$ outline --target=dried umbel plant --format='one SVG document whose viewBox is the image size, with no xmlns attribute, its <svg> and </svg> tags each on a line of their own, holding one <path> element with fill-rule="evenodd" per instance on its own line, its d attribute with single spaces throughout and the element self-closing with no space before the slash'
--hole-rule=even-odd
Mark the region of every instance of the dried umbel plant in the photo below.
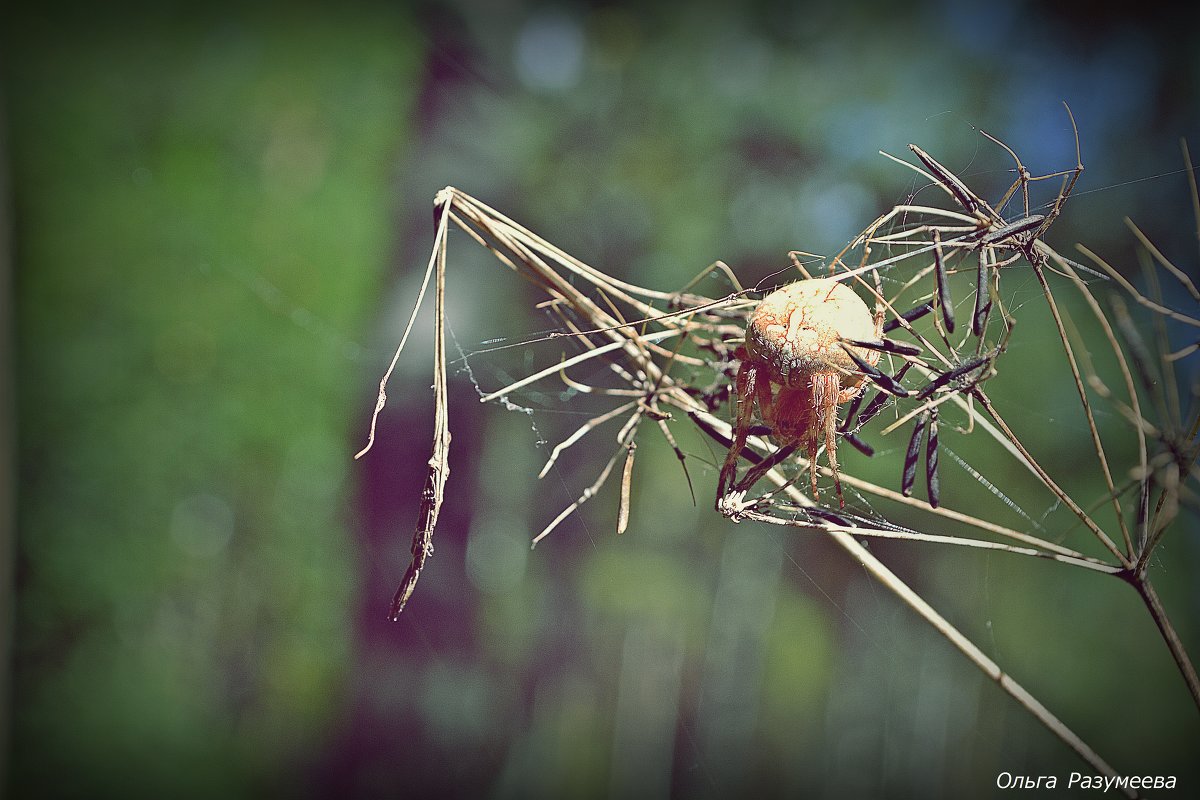
<svg viewBox="0 0 1200 800">
<path fill-rule="evenodd" d="M 435 434 L 412 547 L 412 561 L 390 607 L 393 620 L 401 613 L 433 548 L 433 537 L 450 470 L 445 301 L 448 229 L 455 225 L 546 295 L 542 306 L 558 319 L 560 337 L 577 353 L 480 396 L 483 402 L 502 401 L 537 381 L 564 381 L 574 390 L 609 399 L 611 405 L 552 448 L 543 476 L 563 453 L 609 421 L 623 420 L 610 456 L 594 482 L 532 538 L 535 545 L 595 494 L 621 464 L 617 531 L 626 527 L 637 448 L 644 428 L 655 429 L 679 459 L 691 488 L 688 460 L 671 428 L 691 423 L 728 450 L 714 504 L 723 516 L 827 534 L 875 579 L 892 591 L 1099 773 L 1116 774 L 1090 747 L 865 548 L 859 538 L 878 537 L 969 547 L 1049 560 L 1121 579 L 1137 589 L 1199 706 L 1200 680 L 1148 578 L 1148 560 L 1182 503 L 1194 495 L 1198 409 L 1169 407 L 1167 423 L 1150 422 L 1132 374 L 1153 371 L 1118 302 L 1109 313 L 1092 291 L 1099 274 L 1058 253 L 1044 241 L 1084 167 L 1033 177 L 1010 148 L 988 135 L 1014 162 L 1015 182 L 993 205 L 922 149 L 910 145 L 916 164 L 893 158 L 945 193 L 946 205 L 900 203 L 871 223 L 815 277 L 791 254 L 801 276 L 770 293 L 744 289 L 731 269 L 719 261 L 679 291 L 667 292 L 636 286 L 582 262 L 459 189 L 447 187 L 434 198 L 436 235 L 418 300 L 380 388 L 367 445 L 357 457 L 370 450 L 389 377 L 412 330 L 421 301 L 433 283 Z M 1016 319 L 1001 284 L 1012 269 L 1035 276 L 1069 366 L 1064 378 L 1074 384 L 1119 531 L 1115 537 L 1059 485 L 999 413 L 985 386 L 1002 368 Z M 993 441 L 1101 544 L 1107 558 L 1089 556 L 1035 525 L 1021 531 L 960 508 L 943 496 L 938 475 L 939 431 L 949 410 L 966 423 L 961 432 Z M 1055 292 L 1077 290 L 1098 320 L 1125 383 L 1119 391 L 1105 385 L 1079 356 Z M 837 438 L 870 455 L 872 435 L 884 436 L 904 426 L 912 427 L 896 489 L 838 472 Z M 1118 486 L 1093 409 L 1097 397 L 1115 404 L 1137 432 L 1139 460 L 1124 485 Z M 863 507 L 873 497 L 945 520 L 974 535 L 933 535 L 896 524 Z M 1114 268 L 1092 257 L 1148 313 L 1197 327 L 1200 322 L 1140 293 Z M 818 503 L 817 475 L 853 492 L 859 503 L 831 508 Z M 1034 214 L 1028 197 L 1031 183 L 1061 179 L 1056 199 Z M 588 361 L 606 365 L 612 385 L 585 385 L 571 372 Z M 716 273 L 734 288 L 723 297 L 706 297 L 692 290 L 702 277 Z M 959 300 L 951 296 L 954 274 L 970 273 L 971 293 Z M 1156 366 L 1163 371 L 1198 348 L 1174 351 Z M 925 499 L 913 496 L 923 454 Z M 1153 259 L 1179 281 L 1183 274 L 1157 254 Z M 1138 496 L 1131 514 L 1121 499 L 1131 491 Z M 1142 396 L 1151 390 L 1155 378 L 1142 376 Z M 1020 213 L 1005 215 L 1009 204 L 1020 204 Z M 739 462 L 751 464 L 739 478 Z M 818 463 L 822 447 L 829 466 Z"/>
</svg>

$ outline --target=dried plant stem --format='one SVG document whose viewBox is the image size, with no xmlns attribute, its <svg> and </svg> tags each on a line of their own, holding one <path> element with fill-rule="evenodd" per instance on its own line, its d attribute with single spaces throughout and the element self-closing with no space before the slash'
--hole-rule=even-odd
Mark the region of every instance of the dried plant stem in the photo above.
<svg viewBox="0 0 1200 800">
<path fill-rule="evenodd" d="M 1116 771 L 1074 732 L 978 647 L 857 541 L 855 535 L 882 535 L 887 538 L 924 539 L 899 532 L 867 530 L 830 525 L 815 525 L 791 521 L 749 511 L 744 516 L 758 521 L 819 530 L 826 533 L 874 578 L 926 621 L 988 677 L 1090 765 L 1103 775 L 1116 776 Z M 776 469 L 764 475 L 798 505 L 809 508 L 813 501 Z M 714 428 L 731 435 L 733 426 L 702 411 L 693 412 Z M 1067 560 L 1054 554 L 1021 552 L 1028 549 L 992 543 L 985 543 L 1007 552 L 1047 556 Z M 1128 797 L 1137 797 L 1136 793 L 1127 788 L 1123 790 Z M 1099 571 L 1116 573 L 1117 567 Z M 691 402 L 685 395 L 683 402 Z"/>
<path fill-rule="evenodd" d="M 1122 559 L 1129 569 L 1120 573 L 1136 589 L 1168 647 L 1192 696 L 1193 701 L 1200 709 L 1200 679 L 1196 673 L 1195 667 L 1168 616 L 1164 607 L 1146 574 L 1147 557 L 1152 550 L 1152 539 L 1144 543 L 1144 551 L 1134 564 Z M 1030 259 L 1048 302 L 1069 360 L 1076 387 L 1085 410 L 1092 435 L 1104 472 L 1105 479 L 1109 484 L 1109 491 L 1116 507 L 1117 517 L 1127 541 L 1130 555 L 1137 555 L 1126 528 L 1120 506 L 1117 502 L 1117 493 L 1112 481 L 1092 415 L 1091 407 L 1078 369 L 1075 364 L 1074 355 L 1062 325 L 1062 321 L 1041 265 Z M 1138 403 L 1131 376 L 1121 353 L 1121 348 L 1117 347 L 1110 330 L 1110 340 L 1114 346 L 1126 378 L 1130 395 L 1134 404 Z M 1094 532 L 1094 524 L 1086 514 L 1075 510 L 1073 506 L 1073 510 Z M 1141 440 L 1141 461 L 1145 466 L 1145 439 L 1139 428 Z M 1073 270 L 1068 272 L 1077 284 L 1082 283 Z M 1112 549 L 1108 537 L 1103 536 L 1102 540 Z M 1094 302 L 1090 294 L 1085 291 L 1085 295 Z M 1103 321 L 1104 316 L 1101 312 L 1099 316 Z M 989 406 L 989 413 L 995 412 Z M 1050 487 L 1053 492 L 1056 487 Z"/>
<path fill-rule="evenodd" d="M 1139 552 L 1130 535 L 1077 362 L 1044 272 L 1048 259 L 1057 256 L 1036 238 L 1045 228 L 1037 214 L 1008 223 L 964 186 L 951 195 L 974 215 L 922 206 L 899 206 L 878 219 L 855 243 L 863 248 L 862 264 L 851 269 L 837 255 L 830 264 L 842 279 L 874 271 L 877 306 L 904 320 L 892 305 L 919 280 L 915 277 L 891 298 L 880 295 L 879 270 L 931 251 L 936 262 L 919 274 L 922 281 L 940 258 L 988 247 L 990 271 L 999 280 L 998 264 L 1019 250 L 1034 267 L 1063 342 L 1126 546 L 1124 553 L 1104 531 L 1042 468 L 1003 420 L 978 384 L 996 372 L 991 362 L 1004 351 L 1013 322 L 1005 311 L 1003 336 L 989 336 L 986 349 L 981 328 L 974 359 L 964 355 L 935 320 L 941 341 L 920 335 L 911 325 L 901 323 L 926 352 L 911 360 L 947 396 L 929 400 L 912 413 L 925 413 L 948 398 L 1021 463 L 1094 534 L 1117 561 L 1096 559 L 1038 537 L 914 498 L 849 476 L 844 479 L 855 488 L 1019 543 L 1014 544 L 891 528 L 888 523 L 859 527 L 766 512 L 787 508 L 773 498 L 780 492 L 801 508 L 812 508 L 812 500 L 756 454 L 775 451 L 761 438 L 738 431 L 748 444 L 741 454 L 760 464 L 777 489 L 760 497 L 747 498 L 748 484 L 717 501 L 728 516 L 827 532 L 867 573 L 896 595 L 1032 715 L 1102 775 L 1117 774 L 1085 742 L 868 551 L 855 537 L 871 536 L 964 546 L 1043 558 L 1105 574 L 1117 574 L 1136 588 L 1159 628 L 1195 700 L 1200 706 L 1200 680 L 1145 573 L 1144 555 L 1159 531 L 1149 531 Z M 660 406 L 685 411 L 709 430 L 728 436 L 733 427 L 709 413 L 730 392 L 728 368 L 742 333 L 738 318 L 751 303 L 741 291 L 721 299 L 646 290 L 592 268 L 468 195 L 448 186 L 435 199 L 437 234 L 421 292 L 435 279 L 434 385 L 436 410 L 432 451 L 412 547 L 412 560 L 392 604 L 392 619 L 401 612 L 433 547 L 432 538 L 449 471 L 444 296 L 448 226 L 453 222 L 510 269 L 545 292 L 545 305 L 563 321 L 560 335 L 574 338 L 583 352 L 481 396 L 482 401 L 494 400 L 556 374 L 571 386 L 566 370 L 595 358 L 608 363 L 623 385 L 618 389 L 596 388 L 596 395 L 611 395 L 617 407 L 590 419 L 553 449 L 542 475 L 561 454 L 601 424 L 628 414 L 609 460 L 594 483 L 537 536 L 540 540 L 596 493 L 623 458 L 617 531 L 630 523 L 632 475 L 639 422 L 653 418 L 687 472 L 684 454 L 674 442 Z M 693 368 L 712 367 L 714 384 L 707 390 L 670 375 L 676 362 Z M 1144 475 L 1149 469 L 1145 429 L 1138 425 L 1140 464 Z M 1128 365 L 1120 360 L 1136 418 L 1141 416 Z M 897 255 L 870 262 L 871 244 Z M 375 415 L 383 406 L 389 369 L 381 384 Z M 1162 305 L 1135 294 L 1141 304 L 1156 310 Z M 943 276 L 939 303 L 950 306 Z M 874 235 L 891 220 L 900 230 Z M 924 215 L 912 226 L 901 214 Z M 1105 332 L 1121 359 L 1111 326 Z M 978 414 L 968 400 L 977 399 L 985 414 Z M 673 352 L 658 344 L 675 338 Z M 947 175 L 930 178 L 946 187 Z M 1094 312 L 1103 316 L 1085 289 Z M 693 354 L 679 352 L 685 341 Z M 411 318 L 400 347 L 413 326 Z M 1078 275 L 1064 270 L 1079 285 Z"/>
<path fill-rule="evenodd" d="M 518 389 L 559 372 L 564 369 L 624 347 L 628 340 L 623 340 L 602 345 L 525 377 L 480 398 L 480 402 L 488 402 L 504 396 Z M 654 342 L 681 335 L 683 330 L 666 330 L 642 337 L 643 341 Z"/>
<path fill-rule="evenodd" d="M 829 536 L 882 585 L 886 587 L 943 636 L 982 672 L 1097 771 L 1105 776 L 1117 776 L 1116 771 L 1065 724 L 996 663 L 847 532 L 829 530 Z M 795 486 L 789 485 L 786 478 L 773 471 L 767 476 L 798 503 L 809 500 Z M 1136 797 L 1137 793 L 1125 788 L 1126 797 Z"/>
<path fill-rule="evenodd" d="M 556 462 L 561 453 L 567 449 L 596 427 L 636 407 L 637 401 L 630 401 L 624 404 L 591 419 L 585 423 L 573 433 L 554 447 L 549 458 L 538 475 L 539 480 L 544 478 Z"/>
<path fill-rule="evenodd" d="M 1032 547 L 1021 547 L 988 541 L 951 536 L 853 526 L 842 526 L 795 519 L 788 519 L 751 510 L 742 511 L 740 516 L 745 519 L 784 527 L 801 528 L 824 532 L 842 532 L 857 536 L 952 545 L 978 549 L 1002 551 L 1012 554 L 1044 558 L 1110 575 L 1122 573 L 1122 568 L 1100 562 L 1084 557 L 1077 557 L 1048 552 Z"/>
<path fill-rule="evenodd" d="M 1071 373 L 1084 411 L 1092 441 L 1114 509 L 1115 516 L 1125 541 L 1127 558 L 1121 560 L 1127 563 L 1128 558 L 1132 558 L 1135 551 L 1128 527 L 1126 523 L 1102 441 L 1095 422 L 1094 416 L 1072 347 L 1064 327 L 1061 315 L 1045 275 L 1043 266 L 1045 254 L 1041 251 L 1032 252 L 1033 247 L 1027 257 L 1041 286 L 1069 363 Z M 1077 514 L 1082 513 L 1085 518 L 1089 516 L 1080 509 Z M 1116 547 L 1109 540 L 1105 546 Z"/>
<path fill-rule="evenodd" d="M 846 485 L 865 493 L 871 494 L 1022 543 L 1025 547 L 958 536 L 933 535 L 903 530 L 888 530 L 866 527 L 845 528 L 861 536 L 939 543 L 974 548 L 999 550 L 1013 554 L 1040 557 L 1106 574 L 1118 574 L 1125 571 L 1124 567 L 1093 558 L 1055 543 L 944 507 L 932 507 L 926 502 L 847 474 L 844 478 Z M 736 516 L 790 527 L 836 531 L 837 525 L 816 524 L 807 520 L 781 518 L 755 511 L 754 501 L 740 508 Z M 728 423 L 685 403 L 679 403 L 673 394 L 667 399 L 712 430 L 719 432 L 727 443 L 732 429 Z M 771 450 L 760 437 L 747 437 L 747 445 L 764 452 Z M 802 495 L 804 507 L 812 507 L 812 500 Z M 797 457 L 802 471 L 807 465 L 807 459 Z M 829 468 L 821 467 L 822 474 L 831 475 Z"/>
<path fill-rule="evenodd" d="M 1139 466 L 1143 474 L 1147 471 L 1147 450 L 1146 431 L 1139 400 L 1131 371 L 1123 350 L 1119 344 L 1112 326 L 1096 298 L 1071 264 L 1052 249 L 1049 255 L 1072 281 L 1089 306 L 1105 334 L 1122 376 L 1129 399 L 1129 406 L 1132 411 L 1138 443 Z M 1139 546 L 1145 546 L 1143 541 Z"/>
<path fill-rule="evenodd" d="M 1104 260 L 1084 245 L 1078 243 L 1076 247 L 1096 263 L 1101 266 L 1108 275 L 1125 289 L 1137 303 L 1162 316 L 1177 322 L 1194 327 L 1200 327 L 1200 320 L 1178 312 L 1159 303 L 1154 302 L 1140 293 L 1123 275 Z"/>
<path fill-rule="evenodd" d="M 1155 590 L 1144 574 L 1131 573 L 1126 575 L 1127 580 L 1132 584 L 1147 607 L 1170 651 L 1186 684 L 1195 704 L 1200 708 L 1200 678 L 1183 644 L 1168 617 Z"/>
<path fill-rule="evenodd" d="M 1118 499 L 1119 494 L 1114 485 L 1081 376 L 1058 309 L 1038 258 L 1029 258 L 1042 287 L 1059 333 L 1084 410 L 1116 514 L 1128 547 L 1129 559 L 1118 556 L 1127 567 L 1121 574 L 1138 592 L 1165 641 L 1196 704 L 1200 709 L 1200 679 L 1180 639 L 1148 579 L 1145 569 L 1146 560 L 1152 549 L 1153 535 L 1148 537 L 1140 557 L 1131 540 Z M 1109 327 L 1105 324 L 1127 381 L 1132 403 L 1137 404 L 1136 393 L 1133 389 L 1131 376 Z M 1095 533 L 1098 529 L 1086 513 L 1072 504 L 1072 509 Z M 1144 467 L 1146 461 L 1144 435 L 1139 428 L 1141 460 Z M 1105 535 L 1099 537 L 1112 551 L 1115 547 Z M 1082 283 L 1072 269 L 1068 274 L 1073 277 L 1077 285 Z M 1085 290 L 1084 295 L 1095 302 Z M 1051 249 L 1046 246 L 1042 253 Z"/>
<path fill-rule="evenodd" d="M 431 266 L 436 261 L 434 363 L 435 419 L 433 442 L 426 482 L 418 512 L 418 522 L 411 548 L 412 559 L 403 577 L 390 607 L 389 618 L 396 621 L 413 591 L 426 560 L 433 551 L 433 536 L 443 499 L 445 486 L 450 470 L 448 458 L 451 435 L 449 428 L 445 347 L 445 282 L 447 229 L 452 198 L 443 192 L 438 196 L 440 213 Z M 384 400 L 382 384 L 376 415 Z"/>
<path fill-rule="evenodd" d="M 974 395 L 1006 437 L 1014 446 L 1020 454 L 1022 459 L 1030 466 L 1041 481 L 1063 504 L 1067 506 L 1112 554 L 1127 568 L 1132 565 L 1129 559 L 1090 517 L 1050 476 L 1033 457 L 999 414 L 985 393 L 975 388 Z"/>
<path fill-rule="evenodd" d="M 1193 299 L 1200 301 L 1200 292 L 1188 275 L 1169 261 L 1130 218 L 1126 217 L 1124 221 L 1147 252 L 1182 284 L 1187 290 Z"/>
</svg>

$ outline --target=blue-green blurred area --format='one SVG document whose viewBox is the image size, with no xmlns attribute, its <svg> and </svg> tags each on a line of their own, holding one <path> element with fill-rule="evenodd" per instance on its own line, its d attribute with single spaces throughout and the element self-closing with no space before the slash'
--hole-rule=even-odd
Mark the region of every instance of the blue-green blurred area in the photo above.
<svg viewBox="0 0 1200 800">
<path fill-rule="evenodd" d="M 392 379 L 374 450 L 358 463 L 376 387 L 414 300 L 432 239 L 431 197 L 448 182 L 464 189 L 596 267 L 639 284 L 671 291 L 722 258 L 748 286 L 786 269 L 791 248 L 830 255 L 896 201 L 941 201 L 920 176 L 879 155 L 916 142 L 991 198 L 1013 182 L 1012 160 L 976 129 L 999 135 L 1037 176 L 1075 166 L 1075 135 L 1059 100 L 1071 103 L 1087 169 L 1048 238 L 1068 255 L 1080 240 L 1132 275 L 1139 269 L 1127 214 L 1181 267 L 1196 274 L 1195 230 L 1178 138 L 1200 148 L 1194 18 L 1142 23 L 1089 6 L 1050 14 L 1027 4 L 661 6 L 642 13 L 614 4 L 387 5 L 24 10 L 10 13 L 2 33 L 16 297 L 19 493 L 9 790 L 12 796 L 725 796 L 735 791 L 812 796 L 950 797 L 996 793 L 996 774 L 1087 774 L 1084 764 L 828 541 L 811 534 L 726 522 L 710 510 L 721 449 L 683 419 L 672 421 L 697 496 L 670 448 L 647 426 L 634 470 L 630 530 L 616 537 L 617 480 L 531 552 L 528 541 L 597 478 L 620 422 L 596 429 L 538 481 L 548 450 L 597 412 L 553 379 L 512 397 L 515 412 L 477 399 L 564 351 L 558 342 L 503 349 L 551 329 L 537 294 L 459 232 L 450 237 L 451 474 L 433 556 L 398 624 L 384 618 L 405 565 L 432 433 L 431 318 L 423 314 Z M 1124 774 L 1166 774 L 1195 787 L 1200 722 L 1155 627 L 1134 593 L 1116 579 L 1020 557 L 886 541 L 871 548 Z M 1069 377 L 1033 275 L 1012 273 L 1004 289 L 1021 318 L 993 393 L 1010 423 L 1086 506 L 1105 492 Z M 1104 553 L 1010 456 L 946 425 L 943 490 L 962 507 L 1097 555 Z M 1185 513 L 1168 534 L 1152 573 L 1185 644 L 1200 651 L 1197 521 Z M 898 432 L 869 461 L 845 447 L 845 472 L 895 486 L 906 441 Z M 964 532 L 882 503 L 872 512 L 940 534 Z M 1125 469 L 1134 462 L 1132 436 L 1116 436 L 1110 456 Z M 1085 343 L 1102 335 L 1062 294 Z M 1191 397 L 1196 359 L 1180 361 L 1181 394 Z M 1033 184 L 1035 205 L 1054 199 L 1058 179 Z M 1183 294 L 1169 304 L 1196 314 Z"/>
</svg>

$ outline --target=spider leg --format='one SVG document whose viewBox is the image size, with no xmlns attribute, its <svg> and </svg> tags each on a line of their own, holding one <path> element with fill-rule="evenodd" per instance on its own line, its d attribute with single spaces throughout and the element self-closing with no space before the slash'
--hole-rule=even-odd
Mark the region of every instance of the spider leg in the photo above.
<svg viewBox="0 0 1200 800">
<path fill-rule="evenodd" d="M 787 460 L 798 448 L 798 443 L 792 442 L 779 448 L 773 453 L 767 457 L 762 459 L 750 469 L 734 487 L 735 491 L 747 490 L 760 480 L 767 472 Z"/>
<path fill-rule="evenodd" d="M 728 449 L 732 447 L 733 439 L 720 431 L 695 410 L 688 410 L 688 416 L 697 426 L 701 431 L 724 448 Z M 745 445 L 738 455 L 752 464 L 759 464 L 763 459 L 751 448 Z"/>
<path fill-rule="evenodd" d="M 842 436 L 844 440 L 868 457 L 874 456 L 874 449 L 858 437 L 850 428 L 864 401 L 866 394 L 861 388 L 853 398 L 845 413 L 843 420 L 838 427 L 838 431 Z"/>
<path fill-rule="evenodd" d="M 738 452 L 740 457 L 754 465 L 729 491 L 745 490 L 754 485 L 767 472 L 789 458 L 799 446 L 797 442 L 793 442 L 778 449 L 765 458 L 745 445 Z M 692 410 L 688 415 L 702 431 L 724 447 L 732 449 L 734 445 L 734 440 L 726 436 L 712 426 Z M 772 429 L 766 426 L 749 426 L 748 435 L 766 436 L 772 434 Z"/>
<path fill-rule="evenodd" d="M 818 470 L 818 463 L 817 459 L 819 447 L 815 427 L 806 438 L 806 453 L 810 469 L 811 495 L 814 501 L 819 501 L 819 493 L 817 484 Z"/>
<path fill-rule="evenodd" d="M 850 405 L 847 409 L 843 420 L 838 427 L 838 431 L 843 434 L 849 432 L 852 421 L 854 420 L 861 407 L 866 395 L 865 391 L 860 391 L 853 399 Z"/>
<path fill-rule="evenodd" d="M 736 475 L 737 463 L 741 453 L 745 446 L 754 406 L 756 385 L 758 378 L 758 369 L 745 360 L 739 368 L 736 378 L 735 402 L 737 407 L 733 441 L 728 452 L 719 477 L 717 497 L 718 505 L 725 496 L 728 488 L 732 486 Z"/>
<path fill-rule="evenodd" d="M 836 399 L 838 395 L 840 379 L 835 375 L 831 377 L 831 388 L 834 405 L 826 410 L 824 421 L 825 447 L 833 475 L 840 508 L 845 508 L 845 503 L 840 479 L 840 475 L 836 452 L 836 439 L 837 411 Z"/>
<path fill-rule="evenodd" d="M 735 485 L 731 491 L 747 491 L 772 469 L 789 458 L 799 448 L 799 441 L 794 432 L 786 426 L 777 424 L 775 430 L 766 426 L 763 435 L 772 435 L 786 442 L 768 456 L 759 460 Z M 802 413 L 807 414 L 807 393 L 787 393 L 782 391 L 777 398 L 773 397 L 770 381 L 763 381 L 758 384 L 757 396 L 760 412 L 765 418 L 774 421 L 779 414 L 788 419 L 797 413 L 797 396 L 800 400 Z"/>
<path fill-rule="evenodd" d="M 818 469 L 816 456 L 819 444 L 819 439 L 823 436 L 826 453 L 833 476 L 840 507 L 845 506 L 836 454 L 837 410 L 841 386 L 840 376 L 835 373 L 823 373 L 814 376 L 811 383 L 813 418 L 808 430 L 808 447 L 810 458 L 810 470 L 813 498 L 817 500 L 817 475 Z"/>
</svg>

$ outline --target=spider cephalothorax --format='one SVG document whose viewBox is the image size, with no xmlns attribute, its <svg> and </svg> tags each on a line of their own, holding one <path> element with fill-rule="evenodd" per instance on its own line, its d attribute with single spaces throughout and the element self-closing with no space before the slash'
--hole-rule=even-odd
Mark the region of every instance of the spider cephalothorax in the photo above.
<svg viewBox="0 0 1200 800">
<path fill-rule="evenodd" d="M 882 336 L 882 314 L 873 315 L 859 296 L 845 284 L 829 279 L 809 279 L 794 282 L 764 297 L 749 318 L 744 346 L 737 351 L 742 360 L 736 379 L 737 406 L 734 443 L 721 475 L 722 493 L 732 482 L 738 457 L 749 431 L 755 405 L 781 447 L 805 445 L 810 466 L 813 495 L 817 495 L 817 451 L 823 441 L 840 500 L 842 496 L 836 456 L 837 407 L 858 395 L 865 380 L 861 362 L 874 368 L 880 357 L 879 350 L 845 345 L 846 341 L 874 341 Z"/>
</svg>

